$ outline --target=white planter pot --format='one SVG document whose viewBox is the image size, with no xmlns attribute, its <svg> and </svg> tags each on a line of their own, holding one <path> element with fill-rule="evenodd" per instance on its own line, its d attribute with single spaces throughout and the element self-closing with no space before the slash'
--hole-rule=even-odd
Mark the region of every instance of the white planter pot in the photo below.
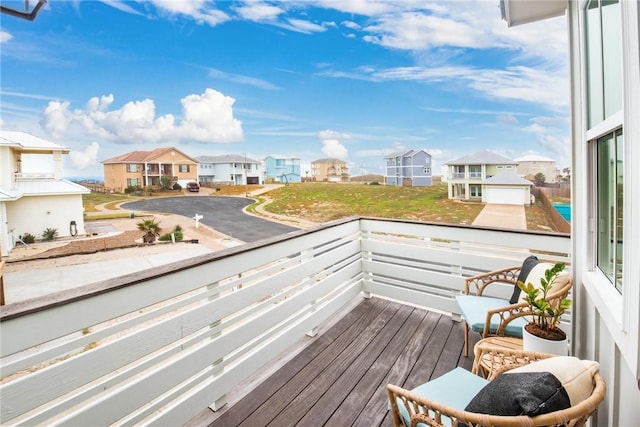
<svg viewBox="0 0 640 427">
<path fill-rule="evenodd" d="M 568 339 L 566 338 L 561 341 L 553 341 L 541 338 L 531 334 L 523 327 L 523 351 L 546 353 L 564 356 L 568 355 L 569 348 L 568 347 Z"/>
</svg>

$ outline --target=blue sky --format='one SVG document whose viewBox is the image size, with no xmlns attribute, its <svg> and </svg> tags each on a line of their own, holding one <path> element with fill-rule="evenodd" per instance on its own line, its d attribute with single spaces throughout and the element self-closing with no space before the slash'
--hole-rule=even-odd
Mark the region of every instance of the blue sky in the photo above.
<svg viewBox="0 0 640 427">
<path fill-rule="evenodd" d="M 66 176 L 102 176 L 102 160 L 131 151 L 174 146 L 191 156 L 241 153 L 258 160 L 270 155 L 296 156 L 301 158 L 303 174 L 313 160 L 330 157 L 346 160 L 352 174 L 384 172 L 384 155 L 404 149 L 426 149 L 433 157 L 435 175 L 444 162 L 485 149 L 513 158 L 531 153 L 553 158 L 561 169 L 570 165 L 568 59 L 564 16 L 512 29 L 500 20 L 499 0 L 456 1 L 374 0 L 244 1 L 69 1 L 51 0 L 32 23 L 2 14 L 0 30 L 0 126 L 6 130 L 22 130 L 71 148 L 64 165 Z"/>
</svg>

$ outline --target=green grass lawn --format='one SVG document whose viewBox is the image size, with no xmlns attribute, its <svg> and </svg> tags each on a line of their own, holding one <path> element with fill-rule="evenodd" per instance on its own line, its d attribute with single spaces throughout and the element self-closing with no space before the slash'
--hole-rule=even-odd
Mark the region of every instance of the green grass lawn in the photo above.
<svg viewBox="0 0 640 427">
<path fill-rule="evenodd" d="M 483 207 L 483 203 L 453 201 L 447 199 L 447 184 L 438 183 L 430 187 L 400 187 L 380 185 L 328 183 L 303 183 L 289 185 L 267 193 L 274 201 L 264 207 L 268 212 L 307 219 L 316 222 L 324 222 L 350 216 L 366 216 L 440 222 L 459 224 L 471 224 Z"/>
</svg>

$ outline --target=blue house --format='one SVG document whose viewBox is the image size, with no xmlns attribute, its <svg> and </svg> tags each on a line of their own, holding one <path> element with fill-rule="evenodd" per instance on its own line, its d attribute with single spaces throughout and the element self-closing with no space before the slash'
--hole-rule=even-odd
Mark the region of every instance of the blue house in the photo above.
<svg viewBox="0 0 640 427">
<path fill-rule="evenodd" d="M 402 186 L 432 186 L 432 174 L 431 155 L 424 150 L 419 150 L 412 150 L 395 152 L 385 157 L 386 169 L 385 177 L 387 185 Z"/>
<path fill-rule="evenodd" d="M 301 182 L 301 175 L 300 158 L 296 157 L 274 156 L 267 156 L 264 160 L 264 166 L 265 182 L 292 183 L 297 183 Z"/>
</svg>

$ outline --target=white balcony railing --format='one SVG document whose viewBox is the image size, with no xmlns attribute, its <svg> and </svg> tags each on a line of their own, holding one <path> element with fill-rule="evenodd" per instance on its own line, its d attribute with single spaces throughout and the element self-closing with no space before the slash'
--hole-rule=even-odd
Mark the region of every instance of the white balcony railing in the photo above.
<svg viewBox="0 0 640 427">
<path fill-rule="evenodd" d="M 16 182 L 17 181 L 21 181 L 40 180 L 49 180 L 54 179 L 55 176 L 54 173 L 16 173 L 14 174 Z"/>
<path fill-rule="evenodd" d="M 453 296 L 462 290 L 464 277 L 517 264 L 531 251 L 546 259 L 567 262 L 570 258 L 570 240 L 568 236 L 387 220 L 352 218 L 268 240 L 206 255 L 24 303 L 5 306 L 0 309 L 1 369 L 1 424 L 93 425 L 150 423 L 180 425 L 207 406 L 221 406 L 225 401 L 226 393 L 318 325 L 333 316 L 355 298 L 373 294 L 457 315 Z M 508 295 L 511 289 L 497 289 L 497 294 Z"/>
</svg>

